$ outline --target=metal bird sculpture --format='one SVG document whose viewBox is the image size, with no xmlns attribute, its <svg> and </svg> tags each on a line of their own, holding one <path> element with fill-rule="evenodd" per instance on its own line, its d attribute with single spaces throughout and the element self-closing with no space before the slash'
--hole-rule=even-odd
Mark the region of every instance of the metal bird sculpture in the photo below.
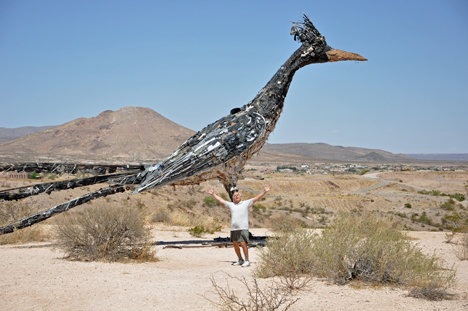
<svg viewBox="0 0 468 311">
<path fill-rule="evenodd" d="M 230 114 L 207 126 L 178 147 L 172 154 L 160 163 L 140 168 L 140 172 L 114 175 L 107 175 L 68 182 L 39 184 L 31 187 L 28 193 L 23 192 L 18 194 L 2 191 L 0 199 L 16 199 L 45 192 L 67 189 L 86 184 L 112 181 L 114 185 L 88 194 L 26 218 L 8 226 L 0 227 L 0 235 L 34 224 L 71 208 L 99 197 L 125 191 L 124 185 L 139 185 L 133 193 L 137 193 L 165 185 L 190 185 L 213 179 L 219 179 L 231 198 L 246 162 L 262 148 L 269 135 L 274 129 L 282 111 L 285 98 L 296 70 L 310 64 L 351 60 L 360 61 L 368 60 L 357 54 L 346 52 L 331 48 L 307 16 L 303 15 L 303 22 L 293 24 L 291 35 L 302 44 L 280 68 L 266 85 L 260 91 L 252 101 L 240 108 L 232 109 Z"/>
<path fill-rule="evenodd" d="M 365 61 L 366 59 L 359 55 L 334 49 L 327 45 L 325 39 L 305 14 L 303 23 L 295 23 L 291 30 L 291 35 L 302 44 L 280 68 L 273 77 L 252 101 L 240 108 L 233 109 L 230 114 L 209 125 L 182 144 L 177 150 L 161 163 L 148 167 L 140 176 L 142 180 L 139 188 L 133 193 L 136 193 L 167 184 L 198 184 L 203 181 L 216 178 L 220 180 L 232 199 L 232 192 L 236 187 L 240 175 L 247 161 L 262 148 L 269 135 L 274 129 L 282 111 L 285 98 L 294 75 L 297 70 L 309 64 L 350 60 Z"/>
</svg>

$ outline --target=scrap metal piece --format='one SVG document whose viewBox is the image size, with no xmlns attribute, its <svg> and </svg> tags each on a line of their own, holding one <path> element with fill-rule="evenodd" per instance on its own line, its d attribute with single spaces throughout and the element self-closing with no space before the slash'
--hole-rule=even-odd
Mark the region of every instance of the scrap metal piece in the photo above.
<svg viewBox="0 0 468 311">
<path fill-rule="evenodd" d="M 84 178 L 53 182 L 35 184 L 27 186 L 19 187 L 0 191 L 0 200 L 8 201 L 22 199 L 27 197 L 44 193 L 49 194 L 54 191 L 58 191 L 70 189 L 102 183 L 109 182 L 118 182 L 120 183 L 124 180 L 136 174 L 133 173 L 126 173 L 122 174 L 103 175 Z"/>
<path fill-rule="evenodd" d="M 25 218 L 16 222 L 0 228 L 0 235 L 13 232 L 16 230 L 31 226 L 37 223 L 47 219 L 51 217 L 56 214 L 64 212 L 72 208 L 90 201 L 97 198 L 106 196 L 122 192 L 126 192 L 124 188 L 120 186 L 109 186 L 109 187 L 96 191 L 74 199 L 33 215 Z"/>
</svg>

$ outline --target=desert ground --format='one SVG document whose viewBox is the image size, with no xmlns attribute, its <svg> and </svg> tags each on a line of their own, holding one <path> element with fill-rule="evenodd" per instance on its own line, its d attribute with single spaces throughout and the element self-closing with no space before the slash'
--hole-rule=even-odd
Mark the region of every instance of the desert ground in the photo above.
<svg viewBox="0 0 468 311">
<path fill-rule="evenodd" d="M 229 216 L 223 207 L 203 204 L 208 185 L 220 193 L 223 187 L 217 182 L 209 182 L 196 187 L 167 187 L 136 196 L 129 196 L 125 193 L 95 201 L 126 202 L 146 211 L 154 240 L 159 243 L 155 248 L 159 261 L 142 263 L 77 262 L 65 259 L 62 251 L 55 248 L 52 235 L 41 242 L 31 241 L 20 243 L 0 245 L 0 310 L 218 310 L 210 301 L 217 301 L 212 281 L 225 289 L 227 284 L 244 298 L 245 290 L 235 276 L 252 282 L 259 253 L 257 248 L 250 248 L 252 267 L 244 268 L 231 265 L 236 258 L 233 247 L 218 247 L 190 244 L 196 247 L 165 248 L 168 242 L 185 246 L 184 241 L 199 242 L 229 235 Z M 449 194 L 466 193 L 467 172 L 380 172 L 363 175 L 326 175 L 266 174 L 261 175 L 256 171 L 238 184 L 245 199 L 256 194 L 268 183 L 275 189 L 251 213 L 251 231 L 255 236 L 272 235 L 270 229 L 277 217 L 292 217 L 312 228 L 322 228 L 332 221 L 334 213 L 339 211 L 380 213 L 401 220 L 407 227 L 410 236 L 428 255 L 434 252 L 446 261 L 446 267 L 455 267 L 457 271 L 457 285 L 452 290 L 453 300 L 431 301 L 407 297 L 408 290 L 400 287 L 376 287 L 353 284 L 342 286 L 315 278 L 308 288 L 295 293 L 292 298 L 299 298 L 290 310 L 468 310 L 468 261 L 460 261 L 453 252 L 454 243 L 447 243 L 446 235 L 450 230 L 440 226 L 444 217 L 453 211 L 439 207 L 449 198 L 420 194 L 420 190 L 437 190 Z M 205 217 L 221 227 L 220 231 L 197 238 L 189 234 L 188 230 L 194 223 L 184 225 L 155 220 L 154 213 L 163 210 L 174 213 L 179 211 L 189 218 Z M 87 188 L 40 195 L 23 200 L 29 205 L 41 210 L 93 190 L 93 186 Z M 0 189 L 12 188 L 26 184 L 31 181 L 1 180 Z M 454 205 L 454 211 L 467 211 L 467 199 Z M 274 280 L 258 279 L 260 286 L 266 287 Z M 54 218 L 38 226 L 53 228 Z M 429 223 L 418 218 L 423 213 L 433 220 Z M 77 212 L 90 205 L 85 205 L 67 213 Z"/>
<path fill-rule="evenodd" d="M 228 283 L 242 298 L 243 288 L 239 281 L 230 276 L 244 277 L 251 283 L 257 259 L 258 249 L 250 248 L 250 256 L 253 263 L 251 267 L 245 268 L 231 265 L 236 258 L 232 247 L 220 247 L 166 248 L 156 245 L 159 262 L 143 263 L 123 263 L 81 262 L 65 260 L 61 252 L 53 249 L 48 242 L 22 245 L 0 245 L 0 298 L 2 310 L 218 310 L 207 299 L 216 301 L 217 295 L 213 292 L 212 277 L 220 287 L 226 287 Z M 298 292 L 292 297 L 300 299 L 292 306 L 291 310 L 468 310 L 468 261 L 459 261 L 452 252 L 452 245 L 445 243 L 444 232 L 410 232 L 410 236 L 428 253 L 435 252 L 446 260 L 448 266 L 456 265 L 458 282 L 452 293 L 457 294 L 453 300 L 433 301 L 406 297 L 408 291 L 403 288 L 387 287 L 356 287 L 352 285 L 341 286 L 317 279 L 312 281 L 309 288 Z M 159 225 L 153 232 L 155 240 L 169 242 L 201 240 L 190 236 L 184 228 Z M 228 236 L 228 231 L 224 230 L 213 235 L 207 235 L 202 238 L 208 240 L 220 236 Z M 268 235 L 272 233 L 265 229 L 252 229 L 253 235 Z M 261 286 L 267 286 L 272 280 L 259 279 Z"/>
</svg>

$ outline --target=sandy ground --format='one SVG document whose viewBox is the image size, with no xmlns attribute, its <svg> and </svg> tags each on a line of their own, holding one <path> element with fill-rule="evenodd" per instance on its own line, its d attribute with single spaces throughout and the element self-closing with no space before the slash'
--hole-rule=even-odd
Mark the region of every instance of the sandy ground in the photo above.
<svg viewBox="0 0 468 311">
<path fill-rule="evenodd" d="M 176 249 L 157 246 L 160 262 L 146 263 L 130 263 L 74 262 L 63 259 L 64 254 L 45 244 L 13 245 L 0 246 L 0 310 L 216 310 L 205 297 L 216 299 L 210 277 L 214 278 L 220 286 L 225 287 L 228 280 L 231 286 L 240 285 L 237 281 L 230 278 L 227 274 L 240 277 L 244 276 L 251 281 L 259 250 L 250 249 L 252 267 L 246 268 L 231 265 L 236 257 L 233 248 L 204 247 Z M 295 296 L 299 299 L 290 310 L 468 310 L 468 261 L 459 261 L 452 252 L 451 245 L 444 243 L 444 233 L 434 232 L 412 232 L 411 236 L 428 252 L 435 251 L 447 261 L 448 265 L 456 264 L 457 269 L 458 285 L 454 292 L 458 294 L 455 300 L 435 302 L 406 297 L 407 291 L 399 288 L 366 288 L 356 289 L 350 286 L 339 286 L 315 279 L 308 290 L 303 291 Z M 170 241 L 197 240 L 184 231 L 172 231 L 167 229 L 155 231 L 157 241 Z M 253 235 L 268 235 L 269 231 L 262 229 L 252 229 Z M 227 231 L 213 235 L 206 235 L 205 239 L 229 235 Z M 270 280 L 260 280 L 262 285 Z"/>
</svg>

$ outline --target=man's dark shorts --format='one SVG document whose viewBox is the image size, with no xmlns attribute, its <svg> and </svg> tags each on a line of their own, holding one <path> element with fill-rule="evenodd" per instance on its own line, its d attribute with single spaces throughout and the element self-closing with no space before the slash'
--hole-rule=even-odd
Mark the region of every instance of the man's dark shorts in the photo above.
<svg viewBox="0 0 468 311">
<path fill-rule="evenodd" d="M 230 241 L 232 242 L 235 241 L 240 242 L 244 242 L 244 240 L 247 244 L 249 241 L 249 231 L 247 230 L 234 230 L 236 231 L 231 231 Z"/>
</svg>

